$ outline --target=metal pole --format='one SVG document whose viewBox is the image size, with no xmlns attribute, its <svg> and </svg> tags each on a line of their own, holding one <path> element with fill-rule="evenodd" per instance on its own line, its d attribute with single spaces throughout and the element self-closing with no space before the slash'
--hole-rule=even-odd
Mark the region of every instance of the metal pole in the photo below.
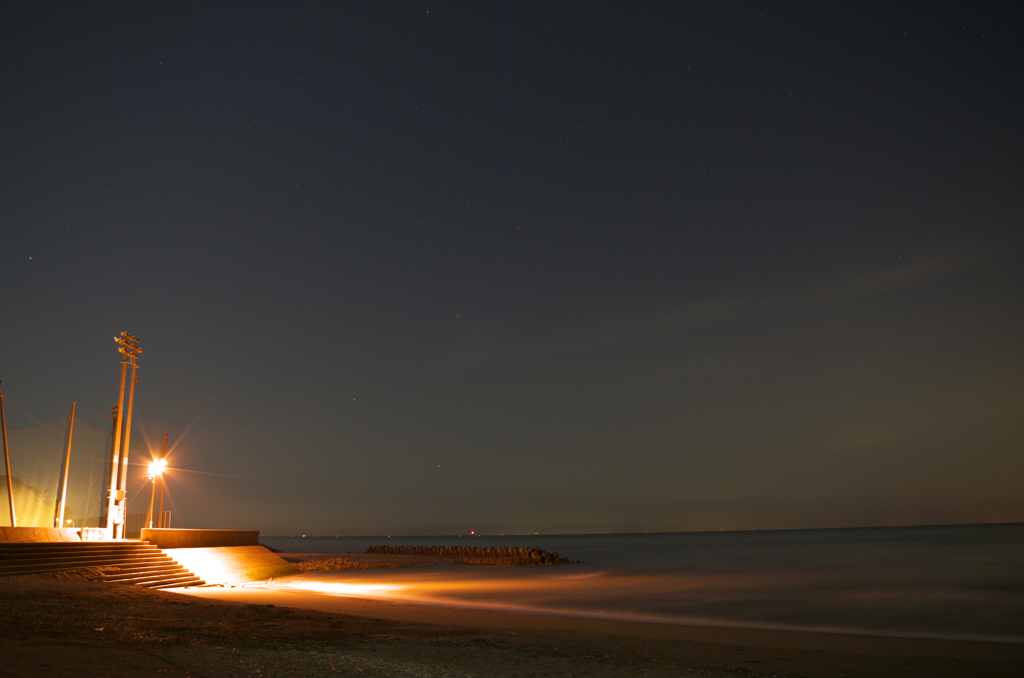
<svg viewBox="0 0 1024 678">
<path fill-rule="evenodd" d="M 74 419 L 76 403 L 73 401 L 68 432 L 67 448 L 63 476 L 61 494 L 61 498 L 57 528 L 63 527 L 64 517 L 66 505 L 66 500 L 67 484 L 69 472 L 70 457 L 72 438 Z"/>
<path fill-rule="evenodd" d="M 119 347 L 118 351 L 124 356 L 122 367 L 121 399 L 117 414 L 118 418 L 114 442 L 119 442 L 121 431 L 120 413 L 123 409 L 124 377 L 127 364 L 132 364 L 132 380 L 124 448 L 114 446 L 113 450 L 111 486 L 108 507 L 107 527 L 112 529 L 112 537 L 116 539 L 122 538 L 125 516 L 123 514 L 126 507 L 126 488 L 128 453 L 128 445 L 130 437 L 132 401 L 134 390 L 134 385 L 138 380 L 136 374 L 137 358 L 142 352 L 138 339 L 127 332 L 122 331 L 119 337 L 113 337 Z M 118 468 L 117 453 L 120 448 L 120 467 Z"/>
<path fill-rule="evenodd" d="M 85 509 L 83 519 L 83 527 L 87 526 L 90 515 L 92 493 L 94 486 L 94 482 L 95 460 L 89 460 L 89 468 L 90 472 L 88 489 L 86 493 Z"/>
<path fill-rule="evenodd" d="M 159 521 L 158 521 L 160 529 L 164 527 L 163 522 L 163 509 L 164 501 L 165 479 L 162 473 L 160 478 L 161 484 L 160 507 Z M 165 431 L 164 443 L 163 446 L 162 459 L 166 460 L 167 454 L 167 447 L 169 431 Z"/>
<path fill-rule="evenodd" d="M 121 492 L 122 504 L 125 510 L 125 521 L 127 517 L 127 475 L 130 440 L 130 431 L 132 419 L 133 399 L 135 384 L 139 381 L 136 372 L 136 366 L 133 360 L 131 383 L 129 394 L 128 408 L 125 427 L 123 447 L 120 462 L 120 479 L 118 488 Z M 115 528 L 117 532 L 114 538 L 122 538 L 124 532 L 125 524 L 121 522 L 120 526 Z"/>
<path fill-rule="evenodd" d="M 118 449 L 114 447 L 114 442 L 117 437 L 119 426 L 119 405 L 116 403 L 112 405 L 110 418 L 112 421 L 111 439 L 112 443 L 111 448 L 112 461 L 107 465 L 107 469 L 104 478 L 104 484 L 106 488 L 106 494 L 101 496 L 100 508 L 100 519 L 97 527 L 109 527 L 108 512 L 109 497 L 111 492 L 111 481 L 112 473 L 116 472 L 116 461 Z"/>
<path fill-rule="evenodd" d="M 153 509 L 155 497 L 156 481 L 156 476 L 154 475 L 152 479 L 151 501 L 150 501 L 147 518 L 147 525 L 149 529 L 153 529 Z"/>
<path fill-rule="evenodd" d="M 4 452 L 10 515 L 12 527 L 17 527 L 12 480 L 9 459 L 8 443 L 6 433 L 6 426 L 2 392 L 2 381 L 0 381 L 0 426 L 2 424 Z"/>
<path fill-rule="evenodd" d="M 106 506 L 106 514 L 101 522 L 103 528 L 112 528 L 116 513 L 116 502 L 118 486 L 118 457 L 120 448 L 121 414 L 123 409 L 124 393 L 124 386 L 128 361 L 128 357 L 126 353 L 122 360 L 122 368 L 120 386 L 119 401 L 111 417 L 115 420 L 112 441 L 108 492 Z"/>
</svg>

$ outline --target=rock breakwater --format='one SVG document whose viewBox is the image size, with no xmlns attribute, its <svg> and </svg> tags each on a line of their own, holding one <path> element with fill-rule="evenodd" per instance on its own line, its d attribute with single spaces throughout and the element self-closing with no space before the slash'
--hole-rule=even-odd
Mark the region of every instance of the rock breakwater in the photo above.
<svg viewBox="0 0 1024 678">
<path fill-rule="evenodd" d="M 367 554 L 431 556 L 460 563 L 478 565 L 540 565 L 577 564 L 581 561 L 573 561 L 564 557 L 559 557 L 557 552 L 551 553 L 538 548 L 514 547 L 466 547 L 458 546 L 436 547 L 388 546 L 370 546 L 367 550 Z"/>
</svg>

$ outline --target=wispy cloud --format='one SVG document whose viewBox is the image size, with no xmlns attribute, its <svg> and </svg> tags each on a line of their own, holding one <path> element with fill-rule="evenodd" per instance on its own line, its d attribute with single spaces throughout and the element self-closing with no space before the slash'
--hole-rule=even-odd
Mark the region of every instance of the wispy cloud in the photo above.
<svg viewBox="0 0 1024 678">
<path fill-rule="evenodd" d="M 970 405 L 943 409 L 941 417 L 936 418 L 934 409 L 920 412 L 902 413 L 899 421 L 874 430 L 868 430 L 838 441 L 828 452 L 839 453 L 858 453 L 895 446 L 911 440 L 928 441 L 952 439 L 958 430 L 976 430 L 979 425 L 986 424 L 990 426 L 992 422 L 1024 412 L 1024 400 L 1016 399 L 1004 401 L 988 392 L 979 392 L 972 397 Z"/>
<path fill-rule="evenodd" d="M 876 270 L 826 282 L 812 288 L 772 297 L 738 297 L 709 300 L 614 314 L 588 323 L 573 322 L 530 339 L 514 339 L 489 326 L 476 326 L 464 331 L 454 352 L 442 361 L 441 371 L 458 371 L 498 361 L 539 358 L 582 351 L 593 351 L 642 343 L 732 322 L 769 317 L 789 312 L 809 311 L 884 295 L 898 290 L 928 283 L 961 271 L 976 268 L 991 260 L 990 256 L 974 254 L 957 257 L 934 255 L 889 268 Z"/>
</svg>

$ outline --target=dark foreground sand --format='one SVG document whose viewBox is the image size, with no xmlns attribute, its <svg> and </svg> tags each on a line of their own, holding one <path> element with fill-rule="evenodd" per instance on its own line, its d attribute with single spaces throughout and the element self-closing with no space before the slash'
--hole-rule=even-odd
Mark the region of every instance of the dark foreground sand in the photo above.
<svg viewBox="0 0 1024 678">
<path fill-rule="evenodd" d="M 1024 646 L 1012 645 L 686 627 L 420 607 L 247 587 L 190 589 L 187 593 L 150 591 L 134 587 L 36 576 L 0 578 L 0 675 L 5 676 L 374 676 L 595 676 L 802 676 L 808 678 L 848 676 L 1024 676 Z"/>
</svg>

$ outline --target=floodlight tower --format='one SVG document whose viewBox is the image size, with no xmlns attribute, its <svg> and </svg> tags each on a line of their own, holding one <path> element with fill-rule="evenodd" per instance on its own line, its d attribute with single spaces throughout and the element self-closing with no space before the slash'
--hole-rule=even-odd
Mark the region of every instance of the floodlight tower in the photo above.
<svg viewBox="0 0 1024 678">
<path fill-rule="evenodd" d="M 122 341 L 117 342 L 121 345 L 119 349 L 130 355 L 129 361 L 132 367 L 131 384 L 130 388 L 122 451 L 120 461 L 120 490 L 123 496 L 122 507 L 122 515 L 126 509 L 127 501 L 127 477 L 133 406 L 134 388 L 139 379 L 136 373 L 137 367 L 137 356 L 143 352 L 136 337 L 122 331 Z M 123 536 L 124 520 L 122 520 L 122 526 L 117 537 Z"/>
<path fill-rule="evenodd" d="M 110 482 L 108 490 L 106 527 L 112 529 L 112 537 L 117 539 L 122 537 L 125 518 L 127 472 L 134 389 L 135 385 L 138 381 L 137 370 L 137 358 L 143 352 L 136 337 L 122 330 L 119 337 L 114 337 L 115 342 L 119 344 L 118 350 L 122 355 L 122 369 L 119 402 L 115 415 L 116 419 L 112 448 Z M 132 367 L 131 382 L 123 446 L 119 445 L 121 430 L 121 416 L 126 372 L 128 364 Z"/>
<path fill-rule="evenodd" d="M 122 420 L 121 413 L 123 409 L 124 391 L 124 386 L 127 364 L 127 356 L 122 356 L 119 401 L 113 404 L 110 417 L 112 421 L 110 460 L 108 466 L 106 476 L 106 496 L 101 498 L 102 506 L 100 526 L 113 531 L 113 524 L 116 518 L 118 469 L 117 464 L 120 445 L 120 437 Z"/>
<path fill-rule="evenodd" d="M 6 426 L 3 403 L 2 387 L 0 389 L 0 423 L 2 423 L 4 456 L 5 464 L 11 526 L 16 528 L 17 524 L 13 492 L 12 478 L 10 468 L 8 444 L 6 430 Z M 3 382 L 0 382 L 1 387 Z"/>
</svg>

